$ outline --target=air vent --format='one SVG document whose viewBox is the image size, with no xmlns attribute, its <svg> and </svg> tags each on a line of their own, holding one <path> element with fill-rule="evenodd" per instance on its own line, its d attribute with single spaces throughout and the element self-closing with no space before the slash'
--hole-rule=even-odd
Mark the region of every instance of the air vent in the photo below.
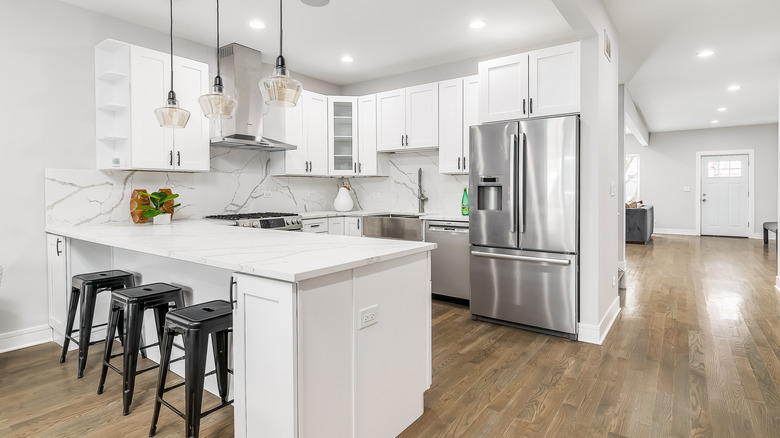
<svg viewBox="0 0 780 438">
<path fill-rule="evenodd" d="M 224 46 L 219 49 L 219 57 L 222 58 L 233 56 L 234 48 L 234 44 L 229 44 L 231 45 Z"/>
</svg>

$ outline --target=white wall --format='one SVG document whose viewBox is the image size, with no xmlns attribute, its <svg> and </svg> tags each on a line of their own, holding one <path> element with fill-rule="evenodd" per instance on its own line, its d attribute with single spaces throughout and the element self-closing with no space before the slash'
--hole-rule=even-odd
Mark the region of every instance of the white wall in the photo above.
<svg viewBox="0 0 780 438">
<path fill-rule="evenodd" d="M 750 227 L 753 237 L 762 236 L 762 222 L 777 220 L 778 174 L 778 128 L 776 124 L 656 133 L 652 134 L 648 147 L 642 147 L 632 135 L 625 135 L 626 153 L 640 155 L 640 197 L 645 203 L 654 205 L 655 230 L 695 234 L 696 226 L 696 210 L 699 206 L 695 191 L 696 183 L 696 151 L 736 150 L 755 149 L 753 168 L 755 183 L 755 205 L 754 224 Z M 690 187 L 691 192 L 684 192 L 682 187 Z"/>
</svg>

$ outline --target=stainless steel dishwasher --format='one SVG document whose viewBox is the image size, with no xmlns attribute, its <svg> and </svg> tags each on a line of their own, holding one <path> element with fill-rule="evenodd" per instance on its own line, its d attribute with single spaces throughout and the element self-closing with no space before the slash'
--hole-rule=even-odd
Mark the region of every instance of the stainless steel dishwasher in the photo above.
<svg viewBox="0 0 780 438">
<path fill-rule="evenodd" d="M 431 261 L 432 281 L 432 293 L 438 295 L 470 301 L 469 261 L 469 222 L 426 220 L 424 241 L 437 243 L 437 248 L 432 251 Z"/>
</svg>

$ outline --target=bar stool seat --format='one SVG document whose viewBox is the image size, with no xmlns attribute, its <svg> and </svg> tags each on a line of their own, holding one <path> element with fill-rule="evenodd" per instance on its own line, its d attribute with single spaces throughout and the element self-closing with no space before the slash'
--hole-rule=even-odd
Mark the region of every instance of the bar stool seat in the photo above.
<svg viewBox="0 0 780 438">
<path fill-rule="evenodd" d="M 216 300 L 171 311 L 166 316 L 162 344 L 162 355 L 160 363 L 158 384 L 150 433 L 150 437 L 155 435 L 162 403 L 185 420 L 187 438 L 198 438 L 201 418 L 233 402 L 227 399 L 228 391 L 228 335 L 232 327 L 232 304 L 226 301 Z M 165 382 L 169 367 L 174 336 L 179 334 L 183 336 L 185 355 L 185 413 L 181 412 L 163 399 L 163 393 L 183 385 L 179 384 L 165 389 Z M 205 360 L 209 336 L 211 337 L 216 369 L 211 373 L 216 373 L 218 390 L 222 403 L 218 406 L 205 412 L 201 412 L 205 371 Z"/>
<path fill-rule="evenodd" d="M 97 393 L 102 395 L 108 367 L 112 369 L 122 376 L 123 384 L 123 415 L 128 415 L 133 396 L 136 375 L 157 368 L 157 365 L 141 370 L 137 370 L 138 356 L 139 352 L 154 346 L 160 346 L 166 315 L 170 309 L 182 308 L 184 304 L 182 289 L 166 283 L 155 283 L 112 291 L 111 310 L 106 337 L 106 342 L 103 363 Z M 154 309 L 155 327 L 158 338 L 158 342 L 141 347 L 141 342 L 144 311 Z M 124 313 L 125 338 L 123 352 L 112 356 L 113 340 L 120 317 Z M 110 364 L 110 359 L 123 355 L 123 366 L 122 371 Z"/>
<path fill-rule="evenodd" d="M 91 345 L 91 333 L 93 328 L 105 326 L 106 324 L 93 325 L 95 305 L 97 294 L 106 290 L 114 290 L 134 286 L 134 278 L 132 273 L 119 270 L 109 270 L 76 275 L 72 277 L 72 286 L 67 319 L 65 337 L 59 363 L 65 362 L 70 341 L 75 342 L 79 347 L 78 378 L 82 378 L 86 364 L 89 346 Z M 78 341 L 73 336 L 73 329 L 77 308 L 80 308 L 80 322 L 78 331 Z M 122 339 L 122 331 L 120 331 L 120 339 Z"/>
</svg>

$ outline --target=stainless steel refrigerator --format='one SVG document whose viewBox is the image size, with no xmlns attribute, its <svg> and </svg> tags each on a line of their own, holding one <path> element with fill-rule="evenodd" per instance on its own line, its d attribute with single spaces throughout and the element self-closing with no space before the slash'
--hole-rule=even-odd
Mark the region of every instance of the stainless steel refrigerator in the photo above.
<svg viewBox="0 0 780 438">
<path fill-rule="evenodd" d="M 470 309 L 473 318 L 517 326 L 573 339 L 577 339 L 578 305 L 578 280 L 579 204 L 578 185 L 579 116 L 561 117 L 493 123 L 470 127 L 471 154 L 469 194 L 470 198 Z"/>
</svg>

